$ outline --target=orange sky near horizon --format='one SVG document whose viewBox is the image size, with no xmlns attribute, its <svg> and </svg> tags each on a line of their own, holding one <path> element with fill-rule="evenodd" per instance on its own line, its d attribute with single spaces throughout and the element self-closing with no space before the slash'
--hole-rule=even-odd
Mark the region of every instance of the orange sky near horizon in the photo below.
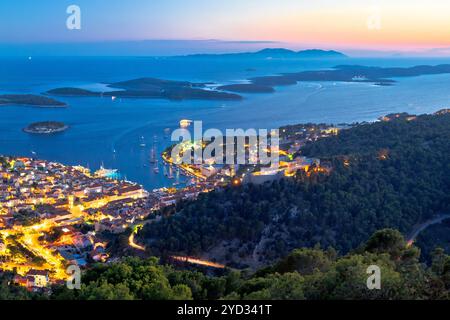
<svg viewBox="0 0 450 320">
<path fill-rule="evenodd" d="M 229 35 L 245 34 L 247 39 L 264 40 L 274 39 L 285 42 L 336 45 L 348 47 L 388 49 L 392 48 L 399 49 L 423 48 L 450 47 L 450 0 L 443 1 L 439 0 L 427 1 L 420 0 L 412 1 L 397 0 L 395 4 L 393 0 L 389 1 L 372 1 L 374 5 L 370 5 L 366 0 L 364 5 L 353 5 L 345 1 L 338 5 L 318 8 L 312 6 L 307 10 L 289 10 L 290 6 L 285 7 L 281 15 L 279 10 L 272 13 L 265 11 L 257 11 L 245 19 L 237 18 L 228 30 Z M 230 19 L 223 18 L 224 23 Z"/>
<path fill-rule="evenodd" d="M 272 41 L 305 47 L 316 46 L 331 48 L 345 48 L 381 50 L 415 50 L 435 48 L 450 48 L 450 0 L 156 0 L 152 1 L 134 0 L 76 0 L 81 9 L 82 29 L 76 32 L 67 31 L 65 23 L 67 17 L 66 7 L 71 1 L 40 0 L 38 5 L 32 0 L 17 1 L 9 0 L 1 0 L 0 8 L 0 42 L 58 42 L 171 39 L 179 40 L 188 39 L 213 39 L 235 41 Z"/>
</svg>

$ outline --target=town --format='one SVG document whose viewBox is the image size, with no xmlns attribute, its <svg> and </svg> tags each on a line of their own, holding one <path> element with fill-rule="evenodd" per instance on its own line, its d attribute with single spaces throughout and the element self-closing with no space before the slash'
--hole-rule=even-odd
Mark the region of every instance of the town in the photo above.
<svg viewBox="0 0 450 320">
<path fill-rule="evenodd" d="M 130 248 L 137 250 L 145 250 L 144 246 L 134 243 L 134 235 L 144 223 L 154 219 L 160 209 L 173 205 L 182 200 L 195 200 L 200 193 L 207 192 L 230 185 L 235 186 L 248 183 L 259 184 L 287 177 L 293 177 L 299 169 L 309 173 L 310 170 L 329 171 L 329 167 L 318 159 L 310 159 L 301 155 L 301 147 L 307 143 L 325 137 L 338 134 L 340 129 L 325 125 L 297 125 L 280 128 L 279 165 L 262 167 L 254 164 L 236 165 L 218 165 L 213 163 L 193 164 L 175 164 L 170 155 L 170 148 L 163 152 L 162 157 L 165 165 L 180 171 L 192 181 L 188 185 L 178 188 L 164 188 L 147 191 L 140 185 L 119 179 L 115 170 L 102 168 L 92 173 L 89 169 L 79 166 L 66 166 L 58 163 L 29 158 L 7 157 L 0 157 L 0 270 L 14 272 L 14 283 L 25 287 L 32 291 L 45 291 L 53 284 L 63 283 L 67 278 L 66 270 L 69 265 L 76 265 L 83 268 L 94 262 L 107 262 L 112 258 L 108 248 L 109 238 L 104 234 L 117 235 L 132 229 L 129 241 Z M 173 259 L 201 265 L 203 262 L 192 257 L 174 257 Z"/>
<path fill-rule="evenodd" d="M 199 164 L 196 157 L 197 149 L 201 149 L 203 155 L 213 142 L 202 140 L 181 142 L 174 153 L 174 146 L 170 146 L 162 154 L 162 158 L 166 165 L 177 167 L 177 170 L 190 177 L 198 183 L 202 183 L 208 188 L 214 188 L 229 185 L 237 185 L 249 183 L 256 184 L 261 184 L 272 181 L 278 180 L 284 177 L 293 177 L 300 170 L 307 172 L 312 168 L 316 171 L 326 171 L 330 169 L 328 163 L 321 163 L 320 159 L 307 158 L 301 155 L 301 148 L 307 143 L 323 138 L 338 134 L 344 126 L 340 128 L 323 124 L 304 124 L 283 127 L 279 129 L 279 145 L 273 146 L 267 146 L 263 151 L 271 156 L 264 155 L 269 159 L 277 161 L 266 163 L 259 162 L 261 152 L 252 152 L 251 149 L 256 150 L 258 146 L 252 148 L 253 144 L 257 145 L 261 142 L 260 136 L 254 137 L 245 136 L 239 141 L 236 137 L 234 143 L 235 148 L 231 155 L 221 152 L 219 157 L 216 150 L 213 151 L 214 156 L 204 158 Z M 218 146 L 225 149 L 227 143 L 219 140 Z M 244 156 L 242 163 L 238 160 L 240 151 Z M 230 164 L 227 158 L 232 158 L 234 164 Z M 238 151 L 240 142 L 244 150 Z M 224 136 L 222 140 L 228 140 Z M 266 141 L 263 145 L 269 145 Z"/>
</svg>

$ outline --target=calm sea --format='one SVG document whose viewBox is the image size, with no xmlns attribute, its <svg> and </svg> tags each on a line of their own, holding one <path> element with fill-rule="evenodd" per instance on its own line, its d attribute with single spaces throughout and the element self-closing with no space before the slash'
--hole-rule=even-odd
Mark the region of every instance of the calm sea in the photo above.
<svg viewBox="0 0 450 320">
<path fill-rule="evenodd" d="M 58 98 L 70 105 L 64 109 L 49 109 L 18 106 L 0 107 L 0 154 L 30 156 L 34 153 L 40 158 L 70 164 L 80 164 L 96 170 L 102 163 L 107 167 L 117 169 L 129 180 L 139 182 L 149 189 L 170 185 L 174 182 L 165 178 L 162 169 L 157 176 L 153 171 L 149 159 L 153 138 L 157 136 L 159 152 L 171 142 L 164 136 L 164 128 L 176 129 L 181 119 L 202 120 L 205 128 L 257 128 L 276 128 L 282 125 L 306 122 L 337 123 L 374 120 L 383 115 L 394 112 L 427 113 L 450 107 L 450 74 L 398 79 L 398 84 L 390 87 L 379 87 L 368 84 L 328 83 L 303 83 L 293 86 L 275 88 L 277 92 L 273 94 L 246 94 L 244 101 L 232 102 L 210 101 L 175 101 L 136 99 L 113 100 L 106 98 Z M 106 83 L 142 77 L 153 77 L 176 80 L 203 81 L 221 83 L 238 83 L 250 77 L 331 67 L 337 64 L 356 64 L 378 66 L 410 66 L 422 64 L 433 64 L 450 63 L 450 59 L 353 59 L 346 61 L 332 61 L 240 60 L 219 61 L 215 59 L 156 58 L 110 57 L 58 58 L 24 57 L 20 58 L 0 58 L 0 93 L 41 93 L 52 88 L 71 86 L 102 90 Z M 62 121 L 70 125 L 70 129 L 63 133 L 50 136 L 35 136 L 24 133 L 22 129 L 33 121 Z M 146 141 L 146 147 L 141 147 L 142 137 Z"/>
</svg>

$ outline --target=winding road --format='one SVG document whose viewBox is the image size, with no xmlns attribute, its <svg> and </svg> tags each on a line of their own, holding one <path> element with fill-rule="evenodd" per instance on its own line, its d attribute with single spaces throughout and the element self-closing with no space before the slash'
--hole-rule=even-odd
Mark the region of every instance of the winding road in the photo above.
<svg viewBox="0 0 450 320">
<path fill-rule="evenodd" d="M 442 214 L 434 218 L 416 226 L 413 229 L 407 238 L 407 242 L 408 246 L 411 246 L 414 242 L 418 235 L 423 231 L 429 227 L 433 225 L 438 224 L 445 220 L 450 219 L 450 214 Z"/>
</svg>

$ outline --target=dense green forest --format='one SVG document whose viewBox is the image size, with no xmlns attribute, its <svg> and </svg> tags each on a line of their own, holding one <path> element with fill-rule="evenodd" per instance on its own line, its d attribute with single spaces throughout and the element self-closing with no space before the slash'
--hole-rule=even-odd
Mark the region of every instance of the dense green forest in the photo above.
<svg viewBox="0 0 450 320">
<path fill-rule="evenodd" d="M 241 271 L 226 270 L 222 276 L 208 276 L 196 270 L 178 270 L 171 266 L 159 264 L 156 258 L 142 259 L 133 257 L 111 264 L 98 264 L 85 272 L 82 278 L 81 290 L 69 290 L 64 286 L 52 288 L 51 295 L 28 293 L 18 288 L 4 285 L 0 286 L 0 298 L 9 299 L 15 298 L 72 300 L 137 299 L 163 300 L 168 299 L 193 299 L 197 300 L 214 299 L 264 299 L 319 300 L 344 299 L 449 299 L 450 281 L 450 257 L 440 249 L 434 250 L 431 267 L 427 267 L 419 261 L 419 250 L 415 247 L 408 247 L 402 235 L 398 231 L 387 229 L 377 232 L 357 249 L 344 256 L 337 256 L 335 249 L 322 250 L 318 248 L 295 249 L 291 254 L 271 266 L 252 274 Z M 369 290 L 367 286 L 367 268 L 373 264 L 380 268 L 381 290 Z"/>
<path fill-rule="evenodd" d="M 375 231 L 385 228 L 396 228 L 406 235 L 418 224 L 440 213 L 450 213 L 450 113 L 438 115 L 423 115 L 412 119 L 402 118 L 368 124 L 362 124 L 343 131 L 337 136 L 323 139 L 305 146 L 302 151 L 304 155 L 318 157 L 331 163 L 333 168 L 331 174 L 313 173 L 309 176 L 299 172 L 296 178 L 259 186 L 247 185 L 235 188 L 229 188 L 202 195 L 196 202 L 182 203 L 158 223 L 148 224 L 141 233 L 141 241 L 146 241 L 151 250 L 151 254 L 160 255 L 175 253 L 197 255 L 227 263 L 231 266 L 240 267 L 251 266 L 256 268 L 282 257 L 297 247 L 312 247 L 319 243 L 322 248 L 333 247 L 340 253 L 344 254 L 357 247 Z M 428 243 L 427 252 L 431 252 L 433 243 Z"/>
</svg>

